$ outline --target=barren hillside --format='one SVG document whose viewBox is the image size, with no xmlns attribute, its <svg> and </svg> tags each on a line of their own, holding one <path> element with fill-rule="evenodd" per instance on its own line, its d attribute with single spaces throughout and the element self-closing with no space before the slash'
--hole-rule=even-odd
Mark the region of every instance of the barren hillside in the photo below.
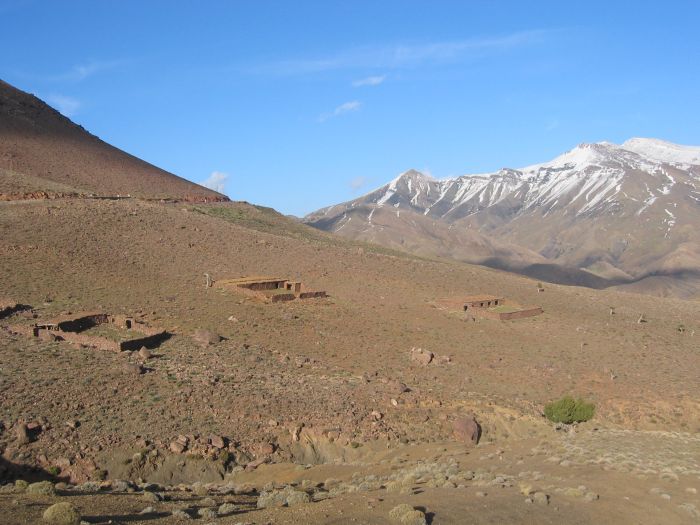
<svg viewBox="0 0 700 525">
<path fill-rule="evenodd" d="M 110 145 L 75 124 L 39 99 L 0 80 L 0 194 L 14 196 L 40 192 L 53 193 L 81 193 L 105 196 L 130 196 L 155 199 L 165 198 L 203 201 L 228 200 L 224 196 L 167 172 Z"/>
<path fill-rule="evenodd" d="M 480 520 L 586 523 L 620 511 L 617 498 L 634 497 L 646 514 L 679 523 L 689 514 L 675 504 L 665 511 L 643 495 L 660 483 L 681 503 L 696 501 L 684 488 L 693 485 L 678 454 L 695 446 L 683 433 L 696 432 L 699 399 L 696 307 L 691 302 L 553 285 L 538 293 L 534 281 L 482 267 L 417 258 L 332 236 L 288 220 L 273 211 L 244 204 L 163 204 L 138 201 L 56 200 L 0 202 L 2 296 L 33 307 L 36 318 L 20 313 L 0 321 L 2 428 L 0 444 L 5 460 L 15 465 L 34 466 L 76 483 L 101 477 L 153 481 L 167 499 L 151 505 L 159 523 L 175 523 L 178 508 L 192 516 L 211 503 L 177 483 L 214 483 L 203 492 L 218 505 L 231 501 L 237 513 L 221 522 L 251 521 L 342 523 L 351 518 L 386 524 L 389 510 L 406 499 L 436 514 L 434 523 L 457 523 L 467 508 L 479 509 Z M 12 332 L 10 326 L 82 311 L 129 315 L 170 332 L 171 337 L 145 357 L 136 352 L 113 352 L 36 339 Z M 225 289 L 205 287 L 204 272 L 216 280 L 251 275 L 283 276 L 329 292 L 330 298 L 267 305 Z M 477 293 L 503 295 L 522 304 L 541 304 L 545 314 L 509 323 L 476 318 L 437 307 L 436 299 Z M 571 435 L 555 431 L 540 414 L 545 403 L 566 393 L 584 397 L 596 403 L 595 419 Z M 664 436 L 675 448 L 642 480 L 629 473 L 642 470 L 622 462 L 636 441 L 607 443 L 617 432 Z M 71 498 L 90 517 L 125 515 L 138 524 L 145 503 L 139 497 L 116 498 L 109 490 L 102 496 Z M 251 510 L 264 490 L 289 485 L 329 501 L 289 509 Z M 475 415 L 484 432 L 477 448 L 454 442 L 453 423 L 466 413 Z M 197 329 L 209 329 L 225 339 L 203 346 L 193 337 Z M 424 366 L 410 359 L 413 346 L 435 353 L 434 361 Z M 22 504 L 15 523 L 35 520 L 40 507 Z M 542 508 L 525 502 L 544 490 L 553 503 Z M 658 478 L 666 467 L 682 480 L 673 487 Z M 18 441 L 16 430 L 31 423 L 30 442 Z M 602 453 L 608 469 L 587 462 Z M 227 497 L 220 487 L 227 483 L 239 487 Z M 215 447 L 212 436 L 221 437 L 227 455 Z M 3 508 L 13 499 L 26 496 L 0 495 Z M 317 465 L 307 471 L 289 462 Z M 178 454 L 179 436 L 188 448 Z M 564 467 L 547 461 L 556 456 Z"/>
</svg>

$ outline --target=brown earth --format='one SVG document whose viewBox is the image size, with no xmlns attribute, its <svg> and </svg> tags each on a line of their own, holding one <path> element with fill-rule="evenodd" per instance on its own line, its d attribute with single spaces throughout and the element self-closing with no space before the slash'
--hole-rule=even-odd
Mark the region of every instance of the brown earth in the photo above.
<svg viewBox="0 0 700 525">
<path fill-rule="evenodd" d="M 193 496 L 176 488 L 180 482 L 252 483 L 257 490 L 236 500 L 242 511 L 217 523 L 388 523 L 388 512 L 400 502 L 424 507 L 433 523 L 463 523 L 466 515 L 475 522 L 590 523 L 611 516 L 614 522 L 681 523 L 692 518 L 692 505 L 700 506 L 695 489 L 700 473 L 696 464 L 700 384 L 696 303 L 549 284 L 541 294 L 533 280 L 465 264 L 418 258 L 318 232 L 266 209 L 239 203 L 201 205 L 123 200 L 60 199 L 0 202 L 0 296 L 33 307 L 38 320 L 88 310 L 135 316 L 174 335 L 146 357 L 130 352 L 107 352 L 0 332 L 0 448 L 5 461 L 19 467 L 25 477 L 51 475 L 78 482 L 102 477 L 152 481 L 164 484 L 175 501 L 152 506 L 163 513 L 143 523 L 170 523 L 177 500 Z M 48 504 L 64 498 L 76 504 L 91 522 L 122 521 L 137 523 L 145 503 L 140 495 L 118 496 L 108 492 L 76 496 L 68 489 L 60 496 L 0 495 L 0 510 L 18 523 L 35 521 Z M 331 298 L 263 305 L 225 289 L 205 288 L 204 272 L 216 280 L 254 274 L 284 275 L 329 292 Z M 433 307 L 437 298 L 485 293 L 508 297 L 521 304 L 541 304 L 544 315 L 508 322 L 469 318 Z M 332 477 L 348 484 L 328 500 L 281 509 L 253 510 L 258 493 L 269 483 L 318 483 Z M 540 413 L 545 403 L 567 393 L 596 402 L 596 416 L 573 434 L 555 431 Z M 477 448 L 454 443 L 452 420 L 473 413 L 484 430 Z M 526 503 L 521 482 L 549 495 L 549 504 Z M 202 346 L 190 337 L 202 328 L 223 336 L 222 342 Z M 438 464 L 401 487 L 391 482 L 424 464 Z M 436 354 L 425 367 L 410 360 L 413 346 Z M 30 314 L 17 313 L 0 324 L 34 323 Z M 179 435 L 187 444 L 181 455 L 170 452 Z M 455 488 L 439 485 L 453 475 Z M 244 473 L 243 466 L 271 462 Z M 459 464 L 447 473 L 450 457 Z M 601 498 L 586 501 L 591 490 Z M 212 437 L 224 438 L 222 450 Z"/>
</svg>

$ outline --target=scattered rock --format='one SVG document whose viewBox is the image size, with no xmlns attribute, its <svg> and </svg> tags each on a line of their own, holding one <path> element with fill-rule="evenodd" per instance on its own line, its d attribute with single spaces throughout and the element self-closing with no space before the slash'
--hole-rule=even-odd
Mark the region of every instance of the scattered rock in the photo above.
<svg viewBox="0 0 700 525">
<path fill-rule="evenodd" d="M 204 347 L 218 343 L 221 341 L 221 336 L 209 330 L 199 329 L 194 332 L 193 336 L 193 340 L 199 345 Z"/>
<path fill-rule="evenodd" d="M 17 479 L 14 484 L 14 486 L 17 490 L 18 491 L 22 491 L 22 492 L 26 490 L 29 484 L 27 481 L 21 479 Z"/>
<path fill-rule="evenodd" d="M 144 501 L 153 503 L 157 503 L 161 501 L 162 497 L 158 494 L 154 492 L 148 492 L 148 491 L 143 493 L 142 498 Z"/>
<path fill-rule="evenodd" d="M 157 510 L 153 507 L 149 506 L 140 511 L 139 514 L 142 515 L 154 514 L 156 511 Z"/>
<path fill-rule="evenodd" d="M 388 388 L 391 392 L 397 395 L 399 395 L 406 392 L 410 392 L 409 387 L 404 383 L 400 381 L 396 380 L 392 380 L 387 383 Z"/>
<path fill-rule="evenodd" d="M 549 495 L 541 491 L 540 491 L 533 493 L 532 498 L 534 502 L 540 505 L 548 505 L 549 503 Z"/>
<path fill-rule="evenodd" d="M 245 466 L 245 470 L 248 471 L 252 471 L 256 469 L 260 465 L 269 461 L 269 457 L 262 457 L 250 462 Z"/>
<path fill-rule="evenodd" d="M 299 436 L 301 432 L 304 425 L 302 424 L 298 424 L 300 425 L 295 425 L 291 430 L 291 435 L 292 441 L 296 442 L 299 441 Z"/>
<path fill-rule="evenodd" d="M 218 515 L 221 516 L 226 516 L 232 514 L 237 511 L 237 507 L 235 504 L 229 503 L 224 503 L 219 506 L 218 511 Z"/>
<path fill-rule="evenodd" d="M 481 435 L 481 428 L 479 424 L 473 416 L 463 416 L 457 418 L 453 423 L 453 434 L 456 440 L 465 443 L 470 443 L 477 444 Z"/>
<path fill-rule="evenodd" d="M 389 517 L 392 522 L 403 525 L 426 525 L 425 515 L 422 511 L 418 510 L 407 504 L 400 504 L 392 509 L 389 513 Z"/>
<path fill-rule="evenodd" d="M 21 422 L 16 425 L 15 433 L 16 437 L 16 445 L 22 445 L 30 443 L 32 441 L 31 436 L 26 424 Z"/>
<path fill-rule="evenodd" d="M 223 437 L 217 435 L 214 435 L 210 436 L 210 442 L 212 446 L 218 449 L 223 449 L 225 446 L 225 442 Z"/>
<path fill-rule="evenodd" d="M 176 454 L 180 454 L 185 451 L 186 447 L 187 446 L 178 441 L 174 441 L 172 442 L 171 442 L 169 447 L 170 451 Z"/>
<path fill-rule="evenodd" d="M 67 502 L 60 502 L 48 507 L 43 514 L 43 519 L 44 521 L 53 525 L 80 525 L 81 521 L 81 515 L 71 503 Z"/>
<path fill-rule="evenodd" d="M 418 348 L 413 348 L 411 351 L 411 355 L 410 357 L 412 361 L 423 366 L 430 364 L 434 357 L 434 355 L 432 352 Z"/>
<path fill-rule="evenodd" d="M 123 368 L 124 372 L 131 375 L 140 375 L 144 373 L 144 369 L 142 365 L 137 363 L 124 363 Z"/>
<path fill-rule="evenodd" d="M 129 481 L 123 480 L 112 480 L 110 483 L 112 491 L 117 492 L 128 492 L 133 491 L 133 486 Z"/>
<path fill-rule="evenodd" d="M 191 487 L 192 492 L 197 495 L 202 497 L 207 495 L 209 491 L 208 490 L 207 488 L 203 483 L 199 482 L 195 482 Z"/>
<path fill-rule="evenodd" d="M 275 445 L 271 443 L 262 443 L 260 446 L 260 453 L 264 455 L 269 455 L 274 453 L 275 449 Z"/>
<path fill-rule="evenodd" d="M 173 511 L 172 512 L 172 517 L 179 520 L 188 520 L 192 519 L 190 515 L 188 513 L 183 510 L 175 510 Z"/>
<path fill-rule="evenodd" d="M 142 359 L 146 360 L 151 358 L 152 354 L 150 350 L 149 350 L 145 347 L 141 347 L 141 348 L 138 353 L 138 354 Z"/>
<path fill-rule="evenodd" d="M 305 492 L 295 490 L 292 486 L 287 486 L 283 489 L 279 490 L 263 491 L 258 498 L 257 505 L 258 509 L 273 507 L 292 506 L 310 502 L 310 496 Z"/>
<path fill-rule="evenodd" d="M 584 495 L 584 499 L 589 502 L 595 501 L 599 499 L 600 496 L 596 493 L 592 492 L 588 492 Z"/>
<path fill-rule="evenodd" d="M 208 519 L 214 519 L 218 517 L 217 511 L 211 508 L 200 508 L 197 513 L 200 517 Z"/>
<path fill-rule="evenodd" d="M 56 494 L 55 485 L 49 481 L 42 481 L 40 482 L 32 483 L 27 486 L 26 491 L 27 494 L 44 495 L 50 495 L 52 496 Z"/>
</svg>

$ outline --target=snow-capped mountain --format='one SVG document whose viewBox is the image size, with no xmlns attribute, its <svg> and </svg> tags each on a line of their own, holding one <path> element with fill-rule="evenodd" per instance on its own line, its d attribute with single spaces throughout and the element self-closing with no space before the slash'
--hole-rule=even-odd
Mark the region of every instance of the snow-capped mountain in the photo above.
<svg viewBox="0 0 700 525">
<path fill-rule="evenodd" d="M 469 247 L 452 238 L 450 246 L 441 246 L 440 255 L 459 253 L 459 259 L 528 272 L 524 266 L 523 253 L 531 253 L 530 264 L 542 264 L 540 257 L 549 263 L 585 271 L 609 284 L 632 283 L 651 277 L 697 274 L 700 264 L 700 194 L 700 147 L 682 146 L 655 139 L 632 138 L 621 145 L 605 142 L 580 145 L 549 162 L 518 169 L 502 169 L 494 173 L 470 175 L 438 180 L 414 170 L 403 173 L 384 186 L 356 200 L 322 209 L 305 217 L 309 224 L 347 236 L 398 246 L 391 232 L 401 229 L 404 246 L 408 237 L 414 246 L 434 244 L 434 239 L 426 239 L 426 224 L 430 223 L 433 230 L 442 226 L 454 231 L 480 235 L 479 245 L 496 243 L 520 254 L 517 264 L 508 256 L 494 260 L 477 251 L 470 258 Z M 406 213 L 411 214 L 413 232 L 408 232 Z M 580 275 L 572 281 L 582 282 Z M 536 277 L 546 279 L 539 271 Z"/>
</svg>

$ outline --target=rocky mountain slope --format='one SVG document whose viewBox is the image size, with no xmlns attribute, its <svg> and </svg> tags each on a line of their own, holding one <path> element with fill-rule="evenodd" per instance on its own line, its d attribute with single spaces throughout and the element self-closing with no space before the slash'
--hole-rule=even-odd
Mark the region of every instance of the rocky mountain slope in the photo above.
<svg viewBox="0 0 700 525">
<path fill-rule="evenodd" d="M 169 173 L 106 143 L 71 121 L 36 97 L 20 90 L 0 80 L 0 195 L 19 196 L 40 192 L 55 194 L 70 194 L 81 193 L 105 196 L 129 195 L 144 198 L 161 198 L 198 201 L 213 201 L 228 200 L 225 196 Z"/>
<path fill-rule="evenodd" d="M 658 140 L 634 138 L 621 145 L 604 142 L 581 145 L 549 162 L 518 169 L 502 169 L 497 172 L 438 180 L 414 170 L 407 171 L 386 185 L 356 200 L 322 209 L 307 216 L 304 220 L 313 226 L 353 238 L 373 241 L 426 254 L 439 255 L 511 270 L 549 281 L 598 287 L 618 285 L 632 290 L 689 297 L 700 291 L 700 238 L 696 226 L 700 221 L 700 147 L 681 146 Z"/>
</svg>

